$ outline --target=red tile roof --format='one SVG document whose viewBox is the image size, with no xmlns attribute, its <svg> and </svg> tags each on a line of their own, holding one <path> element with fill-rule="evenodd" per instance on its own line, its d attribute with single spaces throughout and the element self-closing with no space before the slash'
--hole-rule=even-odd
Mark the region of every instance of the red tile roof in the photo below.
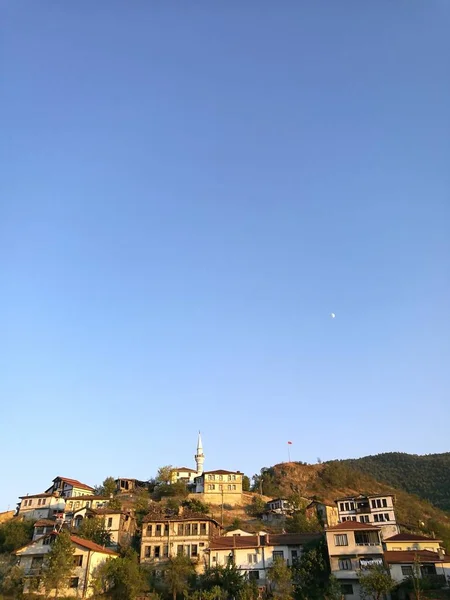
<svg viewBox="0 0 450 600">
<path fill-rule="evenodd" d="M 420 541 L 438 542 L 442 542 L 442 540 L 409 533 L 401 533 L 393 536 L 389 538 L 385 539 L 385 542 L 407 542 L 411 541 L 411 542 L 415 541 L 422 542 Z"/>
<path fill-rule="evenodd" d="M 347 521 L 331 527 L 328 527 L 326 531 L 342 531 L 363 530 L 375 530 L 380 531 L 380 527 L 375 526 L 367 523 L 361 523 L 357 521 Z"/>
<path fill-rule="evenodd" d="M 385 560 L 388 564 L 405 563 L 414 563 L 416 559 L 421 563 L 432 563 L 443 562 L 450 563 L 450 555 L 442 555 L 440 558 L 438 553 L 424 550 L 419 551 L 385 551 L 384 554 Z"/>
<path fill-rule="evenodd" d="M 40 519 L 34 523 L 34 527 L 54 526 L 55 526 L 56 522 L 56 519 Z"/>
<path fill-rule="evenodd" d="M 244 536 L 223 536 L 212 538 L 209 546 L 211 550 L 229 550 L 235 548 L 243 549 L 250 548 L 255 548 L 260 546 L 260 537 L 264 537 L 256 535 Z M 265 538 L 265 542 L 264 546 L 276 546 L 291 545 L 302 546 L 320 539 L 322 535 L 321 533 L 309 533 L 307 534 L 267 534 Z"/>
<path fill-rule="evenodd" d="M 89 495 L 75 496 L 71 496 L 64 499 L 67 501 L 72 501 L 81 500 L 85 501 L 94 500 L 100 500 L 109 501 L 110 499 L 109 497 L 87 494 Z"/>
<path fill-rule="evenodd" d="M 103 553 L 111 555 L 118 556 L 116 552 L 101 546 L 89 540 L 84 539 L 79 537 L 75 535 L 70 536 L 72 542 L 87 549 L 97 552 Z"/>
<path fill-rule="evenodd" d="M 241 472 L 237 471 L 232 471 L 224 470 L 218 469 L 220 470 L 204 471 L 203 474 L 242 474 Z"/>
<path fill-rule="evenodd" d="M 196 470 L 191 468 L 185 467 L 176 467 L 172 468 L 171 472 L 182 471 L 192 472 L 194 473 L 198 471 Z"/>
<path fill-rule="evenodd" d="M 58 476 L 52 481 L 54 482 L 58 479 L 74 487 L 81 489 L 92 490 L 93 492 L 94 488 L 85 484 L 84 484 L 77 480 Z"/>
</svg>

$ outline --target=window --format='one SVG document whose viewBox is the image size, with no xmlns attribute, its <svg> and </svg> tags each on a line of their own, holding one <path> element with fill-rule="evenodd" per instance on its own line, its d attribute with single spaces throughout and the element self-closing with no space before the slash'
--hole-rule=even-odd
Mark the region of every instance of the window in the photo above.
<svg viewBox="0 0 450 600">
<path fill-rule="evenodd" d="M 110 517 L 108 518 L 107 527 L 111 528 L 109 527 L 112 527 L 112 523 L 113 521 L 112 517 Z"/>
<path fill-rule="evenodd" d="M 182 536 L 184 533 L 184 528 L 183 524 L 178 524 L 178 535 Z"/>
<path fill-rule="evenodd" d="M 209 484 L 208 487 L 209 490 L 214 490 L 215 488 L 215 484 Z"/>
<path fill-rule="evenodd" d="M 339 559 L 338 563 L 339 567 L 339 570 L 352 570 L 352 563 L 350 559 Z"/>
<path fill-rule="evenodd" d="M 146 536 L 152 536 L 152 525 L 148 525 L 146 529 Z"/>
<path fill-rule="evenodd" d="M 252 571 L 248 571 L 248 576 L 250 580 L 259 580 L 259 571 L 257 570 L 250 570 Z"/>
<path fill-rule="evenodd" d="M 232 475 L 232 478 L 235 482 L 236 478 L 236 475 Z"/>
<path fill-rule="evenodd" d="M 383 507 L 387 507 L 387 499 L 383 498 L 382 501 L 382 505 Z"/>
<path fill-rule="evenodd" d="M 282 551 L 273 551 L 272 556 L 273 554 L 273 560 L 274 560 L 278 558 L 284 559 L 284 552 Z"/>
<path fill-rule="evenodd" d="M 43 556 L 36 556 L 38 557 L 33 557 L 31 563 L 31 568 L 34 569 L 38 569 L 42 567 L 44 558 Z"/>
<path fill-rule="evenodd" d="M 160 558 L 161 554 L 161 547 L 159 546 L 155 546 L 154 549 L 154 557 L 156 558 Z"/>
<path fill-rule="evenodd" d="M 344 505 L 344 503 L 340 503 L 340 511 L 343 512 L 345 510 Z"/>
<path fill-rule="evenodd" d="M 354 585 L 345 583 L 346 584 L 341 584 L 341 591 L 343 595 L 353 595 L 353 586 Z"/>
<path fill-rule="evenodd" d="M 150 558 L 151 556 L 151 546 L 145 546 L 145 558 Z"/>
<path fill-rule="evenodd" d="M 376 502 L 375 500 L 371 500 L 371 504 L 372 508 L 376 508 Z"/>
<path fill-rule="evenodd" d="M 71 501 L 70 500 L 67 504 L 68 509 L 72 509 L 73 507 L 73 502 Z"/>
<path fill-rule="evenodd" d="M 233 484 L 233 490 L 236 490 L 236 486 L 237 485 Z"/>
<path fill-rule="evenodd" d="M 231 481 L 232 479 L 231 475 L 228 475 L 228 480 Z"/>
<path fill-rule="evenodd" d="M 346 502 L 345 505 L 345 510 L 348 511 L 350 510 L 350 506 L 348 502 Z"/>
<path fill-rule="evenodd" d="M 83 562 L 83 555 L 74 555 L 73 559 L 74 565 L 74 566 L 81 567 Z"/>
<path fill-rule="evenodd" d="M 208 479 L 211 480 L 215 479 L 214 478 L 213 475 L 209 474 L 211 475 L 208 475 Z"/>
<path fill-rule="evenodd" d="M 169 535 L 169 524 L 165 524 L 164 527 L 164 535 Z"/>
<path fill-rule="evenodd" d="M 381 499 L 377 499 L 376 502 L 377 508 L 381 508 L 382 506 Z"/>
<path fill-rule="evenodd" d="M 355 506 L 354 507 L 354 502 L 350 502 L 350 509 L 353 510 L 354 510 Z"/>
<path fill-rule="evenodd" d="M 185 534 L 186 536 L 190 536 L 191 534 L 191 525 L 190 523 L 186 523 L 185 526 Z"/>
<path fill-rule="evenodd" d="M 339 534 L 334 536 L 335 546 L 347 546 L 348 544 L 347 534 Z"/>
<path fill-rule="evenodd" d="M 43 535 L 44 533 L 44 527 L 36 527 L 35 530 L 35 534 L 38 535 Z"/>
<path fill-rule="evenodd" d="M 38 506 L 42 505 L 41 504 L 41 499 L 38 499 Z"/>
<path fill-rule="evenodd" d="M 191 557 L 197 557 L 198 555 L 198 546 L 195 544 L 194 543 L 191 547 Z"/>
<path fill-rule="evenodd" d="M 198 523 L 193 523 L 192 526 L 192 535 L 198 535 Z"/>
<path fill-rule="evenodd" d="M 409 577 L 413 575 L 413 570 L 412 566 L 404 566 L 402 565 L 401 567 L 402 575 L 406 577 Z"/>
<path fill-rule="evenodd" d="M 384 515 L 385 521 L 389 521 L 390 519 L 390 517 L 388 513 L 385 513 Z"/>
<path fill-rule="evenodd" d="M 357 519 L 354 515 L 351 519 L 352 521 L 356 521 Z"/>
<path fill-rule="evenodd" d="M 202 535 L 206 535 L 207 531 L 207 524 L 205 523 L 201 523 L 200 526 L 200 534 Z"/>
<path fill-rule="evenodd" d="M 228 490 L 231 490 L 232 489 L 232 485 L 230 483 L 228 486 Z"/>
<path fill-rule="evenodd" d="M 298 551 L 296 550 L 292 550 L 291 553 L 292 561 L 295 562 L 297 560 L 298 556 Z"/>
<path fill-rule="evenodd" d="M 223 475 L 219 475 L 219 480 L 222 481 L 223 481 Z"/>
<path fill-rule="evenodd" d="M 169 548 L 168 544 L 165 544 L 163 547 L 163 556 L 164 558 L 168 558 L 169 554 Z"/>
<path fill-rule="evenodd" d="M 50 536 L 46 536 L 48 537 L 45 537 L 43 541 L 43 545 L 50 545 L 52 541 L 52 540 Z"/>
<path fill-rule="evenodd" d="M 250 564 L 256 564 L 257 562 L 257 554 L 248 554 L 247 557 L 247 562 Z"/>
<path fill-rule="evenodd" d="M 183 554 L 183 545 L 177 545 L 177 556 L 182 556 Z"/>
<path fill-rule="evenodd" d="M 77 577 L 71 577 L 69 583 L 69 587 L 72 588 L 78 588 L 79 582 L 79 578 Z"/>
<path fill-rule="evenodd" d="M 219 490 L 222 491 L 223 491 L 223 485 L 219 485 Z"/>
<path fill-rule="evenodd" d="M 155 528 L 155 536 L 161 536 L 162 532 L 162 528 L 161 524 L 157 524 Z"/>
</svg>

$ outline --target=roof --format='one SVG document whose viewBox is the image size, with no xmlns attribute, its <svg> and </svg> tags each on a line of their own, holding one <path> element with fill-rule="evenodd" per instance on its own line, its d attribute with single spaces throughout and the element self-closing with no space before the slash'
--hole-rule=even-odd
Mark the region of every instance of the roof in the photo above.
<svg viewBox="0 0 450 600">
<path fill-rule="evenodd" d="M 335 502 L 348 500 L 352 501 L 357 500 L 365 500 L 373 498 L 379 498 L 386 497 L 384 498 L 390 497 L 394 497 L 394 495 L 389 493 L 384 493 L 380 494 L 361 494 L 352 496 L 342 497 L 335 499 Z"/>
<path fill-rule="evenodd" d="M 172 468 L 171 472 L 181 471 L 185 471 L 189 472 L 196 473 L 197 471 L 198 470 L 187 467 L 175 467 L 173 468 Z"/>
<path fill-rule="evenodd" d="M 51 493 L 44 492 L 44 493 L 29 495 L 18 497 L 21 499 L 34 498 L 51 497 L 54 495 Z"/>
<path fill-rule="evenodd" d="M 417 541 L 442 542 L 442 540 L 409 533 L 401 533 L 393 536 L 384 540 L 386 542 L 400 542 Z"/>
<path fill-rule="evenodd" d="M 34 527 L 41 527 L 50 526 L 54 527 L 56 523 L 56 519 L 40 519 L 34 523 Z"/>
<path fill-rule="evenodd" d="M 85 484 L 77 480 L 58 476 L 52 481 L 54 482 L 58 479 L 74 487 L 81 489 L 94 490 L 94 488 Z"/>
<path fill-rule="evenodd" d="M 93 494 L 93 495 L 72 496 L 71 496 L 65 499 L 67 501 L 77 501 L 81 500 L 85 501 L 94 500 L 102 500 L 107 501 L 111 499 L 109 497 L 97 495 Z"/>
<path fill-rule="evenodd" d="M 274 502 L 281 501 L 289 502 L 290 501 L 286 498 L 278 497 L 280 498 L 275 498 L 268 501 L 267 504 Z"/>
<path fill-rule="evenodd" d="M 385 551 L 384 554 L 385 561 L 389 564 L 398 563 L 413 563 L 417 560 L 421 563 L 430 563 L 443 562 L 450 563 L 450 556 L 444 554 L 440 556 L 437 552 L 433 552 L 425 550 L 419 551 Z"/>
<path fill-rule="evenodd" d="M 212 550 L 230 550 L 234 548 L 249 549 L 261 546 L 261 536 L 266 538 L 265 546 L 275 546 L 292 545 L 301 546 L 320 539 L 322 535 L 321 533 L 309 533 L 307 534 L 268 534 L 265 536 L 252 535 L 238 536 L 223 536 L 212 538 L 209 547 Z"/>
<path fill-rule="evenodd" d="M 99 552 L 111 555 L 118 556 L 116 552 L 101 546 L 89 540 L 84 539 L 79 537 L 75 535 L 70 536 L 72 542 L 87 549 L 97 552 Z"/>
<path fill-rule="evenodd" d="M 219 469 L 217 470 L 204 471 L 203 474 L 243 474 L 239 471 L 231 471 Z"/>
<path fill-rule="evenodd" d="M 342 531 L 363 530 L 373 530 L 380 531 L 380 527 L 376 526 L 366 523 L 361 523 L 357 521 L 346 521 L 340 524 L 327 528 L 326 531 Z"/>
</svg>

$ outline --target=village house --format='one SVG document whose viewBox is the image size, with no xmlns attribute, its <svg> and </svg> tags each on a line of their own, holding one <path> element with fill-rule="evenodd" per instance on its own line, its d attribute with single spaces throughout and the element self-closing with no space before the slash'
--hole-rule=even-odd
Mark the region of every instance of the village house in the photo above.
<svg viewBox="0 0 450 600">
<path fill-rule="evenodd" d="M 54 531 L 58 525 L 58 521 L 55 517 L 51 519 L 40 519 L 34 523 L 34 527 L 32 541 L 36 540 L 44 535 L 48 535 Z"/>
<path fill-rule="evenodd" d="M 39 494 L 29 495 L 20 497 L 20 501 L 17 506 L 16 515 L 30 520 L 47 519 L 64 512 L 65 508 L 65 499 L 57 494 L 45 492 Z"/>
<path fill-rule="evenodd" d="M 195 478 L 195 493 L 203 495 L 201 500 L 208 504 L 230 504 L 231 506 L 242 504 L 242 480 L 243 474 L 239 471 L 215 470 L 217 471 L 207 471 Z"/>
<path fill-rule="evenodd" d="M 294 505 L 288 499 L 284 498 L 276 498 L 267 502 L 267 510 L 275 513 L 284 515 L 293 513 L 295 509 Z"/>
<path fill-rule="evenodd" d="M 120 546 L 124 547 L 129 546 L 136 531 L 136 520 L 134 515 L 129 511 L 118 509 L 114 509 L 106 507 L 102 508 L 92 508 L 85 506 L 73 512 L 71 526 L 76 529 L 80 527 L 84 519 L 100 518 L 104 520 L 105 528 L 110 533 L 111 539 L 109 546 L 117 549 Z"/>
<path fill-rule="evenodd" d="M 409 551 L 426 550 L 432 552 L 439 552 L 442 548 L 442 540 L 423 536 L 422 535 L 407 533 L 400 533 L 384 540 L 383 543 L 385 550 L 390 551 Z"/>
<path fill-rule="evenodd" d="M 110 498 L 104 496 L 96 495 L 84 495 L 82 496 L 71 497 L 66 500 L 65 509 L 66 516 L 66 520 L 71 520 L 74 513 L 80 509 L 85 508 L 91 508 L 95 509 L 107 507 L 109 502 Z"/>
<path fill-rule="evenodd" d="M 213 538 L 209 545 L 209 551 L 207 551 L 209 567 L 224 566 L 231 563 L 237 566 L 248 578 L 256 580 L 259 586 L 265 586 L 267 582 L 267 571 L 272 565 L 275 558 L 281 558 L 290 566 L 301 557 L 304 546 L 321 538 L 322 534 L 318 533 L 302 534 L 269 534 L 264 531 L 257 534 L 237 535 L 231 536 L 227 535 Z"/>
<path fill-rule="evenodd" d="M 197 470 L 186 467 L 177 467 L 171 470 L 170 477 L 170 482 L 173 483 L 180 481 L 188 485 L 193 483 L 196 476 L 199 474 Z"/>
<path fill-rule="evenodd" d="M 424 578 L 442 587 L 450 584 L 450 556 L 445 554 L 444 549 L 439 549 L 438 553 L 427 550 L 421 550 L 407 551 L 403 550 L 389 551 L 384 551 L 384 560 L 389 569 L 392 577 L 398 584 L 414 575 L 420 578 Z"/>
<path fill-rule="evenodd" d="M 136 479 L 130 478 L 120 478 L 116 479 L 115 478 L 116 490 L 119 493 L 131 493 L 140 489 L 146 489 L 148 485 L 148 482 Z"/>
<path fill-rule="evenodd" d="M 75 496 L 92 495 L 94 491 L 92 487 L 82 483 L 77 480 L 62 477 L 58 476 L 53 480 L 53 484 L 50 488 L 46 490 L 46 493 L 53 494 L 57 493 L 63 497 L 67 498 Z"/>
<path fill-rule="evenodd" d="M 372 524 L 380 527 L 384 539 L 400 533 L 396 520 L 394 508 L 395 499 L 393 495 L 385 494 L 381 495 L 362 495 L 340 498 L 335 500 L 338 510 L 339 522 L 354 521 Z"/>
<path fill-rule="evenodd" d="M 100 546 L 90 541 L 71 535 L 71 541 L 75 548 L 74 561 L 74 567 L 68 588 L 64 590 L 64 596 L 83 598 L 92 596 L 92 589 L 90 585 L 95 568 L 109 558 L 114 558 L 118 556 L 115 552 Z M 37 585 L 37 594 L 45 594 L 42 584 L 41 579 L 45 556 L 49 551 L 57 533 L 43 536 L 16 550 L 15 554 L 18 558 L 18 564 L 23 569 L 25 578 L 24 593 L 29 593 L 32 584 Z"/>
<path fill-rule="evenodd" d="M 309 518 L 315 517 L 325 526 L 330 527 L 339 524 L 339 516 L 338 509 L 334 506 L 315 500 L 313 500 L 305 509 L 306 516 Z"/>
<path fill-rule="evenodd" d="M 200 572 L 204 567 L 204 552 L 208 548 L 210 539 L 220 534 L 221 529 L 219 523 L 214 519 L 204 514 L 184 510 L 178 515 L 156 512 L 151 513 L 144 517 L 142 527 L 142 534 L 140 558 L 142 563 L 149 562 L 161 562 L 171 557 L 183 555 L 192 559 L 197 564 L 197 568 Z"/>
<path fill-rule="evenodd" d="M 384 564 L 384 558 L 380 527 L 366 523 L 362 523 L 358 521 L 348 520 L 331 527 L 326 528 L 326 538 L 331 571 L 341 585 L 342 592 L 346 600 L 360 600 L 359 573 L 372 566 Z"/>
</svg>

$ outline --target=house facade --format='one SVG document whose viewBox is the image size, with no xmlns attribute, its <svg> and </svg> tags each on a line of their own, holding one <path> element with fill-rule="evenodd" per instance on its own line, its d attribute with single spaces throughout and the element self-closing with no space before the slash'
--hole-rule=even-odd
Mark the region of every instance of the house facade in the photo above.
<svg viewBox="0 0 450 600">
<path fill-rule="evenodd" d="M 335 502 L 337 506 L 340 523 L 350 521 L 371 524 L 380 527 L 384 539 L 400 533 L 396 520 L 394 508 L 394 503 L 395 499 L 393 495 L 360 495 L 356 496 L 346 497 L 336 499 Z"/>
<path fill-rule="evenodd" d="M 326 529 L 326 538 L 331 571 L 341 585 L 342 592 L 346 600 L 360 600 L 359 573 L 372 566 L 384 564 L 384 550 L 382 545 L 381 528 L 370 524 L 357 521 L 350 520 Z"/>
<path fill-rule="evenodd" d="M 442 548 L 442 540 L 433 538 L 426 537 L 421 535 L 408 533 L 401 533 L 385 539 L 383 543 L 385 550 L 390 551 L 414 551 L 425 550 L 433 552 L 439 552 Z"/>
<path fill-rule="evenodd" d="M 75 549 L 74 558 L 74 566 L 67 589 L 64 589 L 64 597 L 86 598 L 92 595 L 91 583 L 93 574 L 97 566 L 109 558 L 117 558 L 117 553 L 71 534 L 70 538 Z M 45 594 L 41 580 L 46 554 L 50 551 L 52 542 L 57 534 L 49 534 L 35 540 L 15 552 L 19 566 L 23 569 L 25 580 L 24 593 L 28 593 L 32 589 L 39 594 Z"/>
<path fill-rule="evenodd" d="M 405 550 L 385 551 L 384 556 L 385 563 L 389 568 L 392 577 L 398 584 L 414 575 L 420 578 L 425 578 L 438 584 L 442 587 L 450 584 L 450 556 L 446 555 L 441 548 L 439 552 L 434 552 L 427 550 L 403 551 Z"/>
<path fill-rule="evenodd" d="M 115 478 L 116 490 L 119 493 L 130 493 L 134 492 L 139 489 L 146 489 L 148 485 L 148 482 L 136 479 L 130 478 L 120 478 L 116 479 Z"/>
<path fill-rule="evenodd" d="M 179 515 L 174 515 L 159 513 L 152 513 L 143 518 L 140 559 L 142 563 L 151 562 L 163 562 L 171 557 L 182 555 L 187 556 L 196 563 L 199 571 L 203 570 L 205 563 L 204 554 L 208 547 L 211 538 L 220 534 L 221 529 L 218 522 L 204 514 L 193 513 L 186 511 Z"/>
<path fill-rule="evenodd" d="M 20 501 L 17 506 L 16 515 L 26 519 L 35 520 L 52 518 L 65 511 L 65 499 L 57 494 L 45 492 L 44 493 L 20 497 Z"/>
<path fill-rule="evenodd" d="M 305 512 L 308 518 L 316 517 L 324 526 L 331 527 L 339 523 L 339 515 L 337 507 L 318 501 L 314 500 L 306 507 Z"/>
<path fill-rule="evenodd" d="M 131 512 L 118 509 L 107 508 L 109 507 L 94 509 L 86 506 L 79 509 L 73 513 L 70 525 L 75 529 L 79 528 L 85 519 L 99 518 L 104 520 L 105 529 L 110 533 L 111 539 L 109 546 L 116 549 L 120 546 L 124 547 L 129 546 L 136 531 L 136 521 L 135 516 Z"/>
<path fill-rule="evenodd" d="M 206 471 L 195 478 L 195 494 L 202 494 L 202 499 L 205 503 L 218 505 L 224 503 L 232 505 L 237 505 L 242 504 L 242 482 L 243 474 L 239 471 L 215 470 L 217 471 Z"/>
<path fill-rule="evenodd" d="M 191 484 L 195 481 L 194 480 L 199 474 L 196 469 L 192 469 L 188 467 L 177 467 L 172 470 L 170 476 L 170 482 L 175 483 L 180 481 L 186 484 L 186 485 Z"/>
<path fill-rule="evenodd" d="M 320 539 L 323 534 L 270 534 L 261 532 L 255 535 L 220 536 L 212 539 L 207 553 L 209 567 L 222 566 L 233 563 L 251 579 L 256 580 L 260 586 L 265 586 L 267 582 L 267 571 L 273 564 L 274 558 L 281 558 L 289 565 L 294 564 L 300 557 L 306 544 Z"/>
<path fill-rule="evenodd" d="M 67 498 L 76 496 L 91 495 L 94 493 L 94 488 L 78 481 L 78 480 L 58 476 L 54 479 L 51 487 L 45 493 L 58 494 L 63 497 Z"/>
</svg>

